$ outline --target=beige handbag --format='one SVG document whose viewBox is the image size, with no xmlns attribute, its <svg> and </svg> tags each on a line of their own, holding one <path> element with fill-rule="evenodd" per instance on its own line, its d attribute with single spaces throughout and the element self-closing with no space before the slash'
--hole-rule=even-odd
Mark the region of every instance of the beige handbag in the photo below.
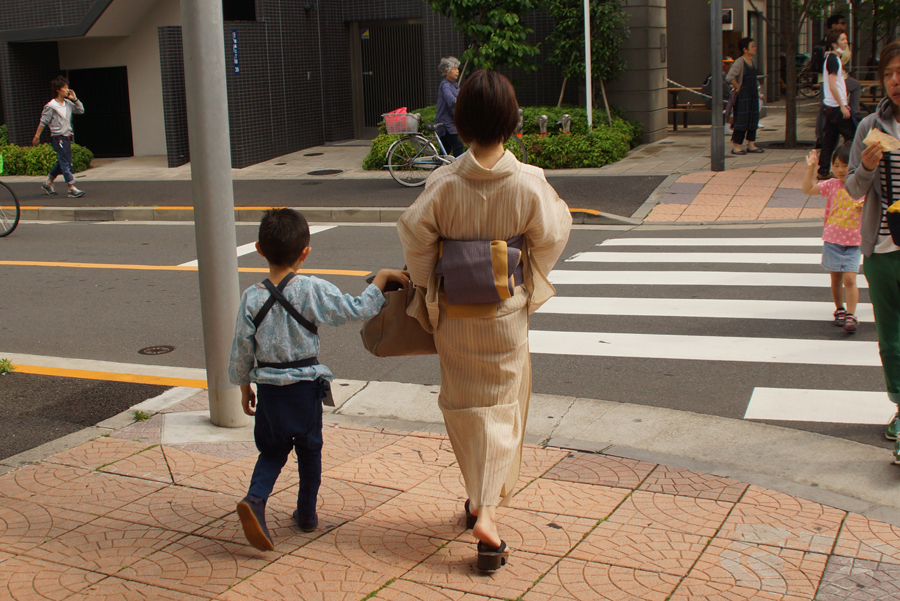
<svg viewBox="0 0 900 601">
<path fill-rule="evenodd" d="M 379 314 L 366 321 L 360 332 L 364 348 L 376 357 L 391 357 L 436 354 L 433 335 L 427 332 L 416 318 L 407 315 L 407 307 L 416 297 L 416 287 L 410 286 L 409 288 L 383 292 L 386 300 Z"/>
</svg>

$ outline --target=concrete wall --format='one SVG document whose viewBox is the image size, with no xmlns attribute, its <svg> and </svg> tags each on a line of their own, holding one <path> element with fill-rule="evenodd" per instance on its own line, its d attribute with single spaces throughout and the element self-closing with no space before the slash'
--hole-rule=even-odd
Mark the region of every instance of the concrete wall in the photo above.
<svg viewBox="0 0 900 601">
<path fill-rule="evenodd" d="M 643 142 L 652 142 L 666 137 L 667 119 L 667 95 L 666 88 L 667 66 L 671 58 L 669 54 L 672 44 L 667 41 L 666 0 L 629 0 L 624 9 L 630 16 L 628 24 L 631 34 L 622 51 L 627 67 L 620 80 L 606 86 L 610 103 L 623 107 L 630 118 L 640 121 L 644 125 Z"/>
<path fill-rule="evenodd" d="M 132 130 L 135 156 L 166 155 L 166 143 L 164 127 L 163 103 L 158 34 L 158 26 L 180 24 L 180 0 L 160 0 L 127 37 L 85 37 L 59 41 L 59 64 L 61 70 L 123 66 L 127 67 Z"/>
</svg>

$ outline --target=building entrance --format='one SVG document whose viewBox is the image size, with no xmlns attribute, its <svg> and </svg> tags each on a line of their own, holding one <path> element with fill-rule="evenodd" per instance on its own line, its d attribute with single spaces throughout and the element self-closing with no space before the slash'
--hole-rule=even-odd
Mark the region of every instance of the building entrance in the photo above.
<svg viewBox="0 0 900 601">
<path fill-rule="evenodd" d="M 125 157 L 133 156 L 133 143 L 128 88 L 127 67 L 117 67 L 69 70 L 67 74 L 70 86 L 84 103 L 85 113 L 74 118 L 75 134 L 75 142 L 90 149 L 99 158 Z"/>
</svg>

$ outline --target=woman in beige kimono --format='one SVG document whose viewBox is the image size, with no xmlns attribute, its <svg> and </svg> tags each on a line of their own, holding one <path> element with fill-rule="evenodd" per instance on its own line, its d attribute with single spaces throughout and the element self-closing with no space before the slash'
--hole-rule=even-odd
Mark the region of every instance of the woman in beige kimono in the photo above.
<svg viewBox="0 0 900 601">
<path fill-rule="evenodd" d="M 455 109 L 455 121 L 460 136 L 471 148 L 456 161 L 435 171 L 427 181 L 423 193 L 398 221 L 398 229 L 411 279 L 419 288 L 418 303 L 412 303 L 408 312 L 417 318 L 429 332 L 433 331 L 441 368 L 439 406 L 470 497 L 466 504 L 467 522 L 478 542 L 478 569 L 491 572 L 505 564 L 508 550 L 499 535 L 496 522 L 496 507 L 508 503 L 518 479 L 532 381 L 528 339 L 529 316 L 556 292 L 546 277 L 567 244 L 572 219 L 567 206 L 547 182 L 541 169 L 520 163 L 503 145 L 517 127 L 518 107 L 513 87 L 505 77 L 493 71 L 478 71 L 469 77 L 460 91 Z M 501 262 L 506 259 L 507 240 L 522 235 L 517 273 L 505 280 L 515 266 L 515 260 L 495 271 L 499 302 L 450 305 L 447 294 L 450 280 L 435 275 L 436 264 L 448 241 L 490 241 L 490 249 L 503 248 Z"/>
</svg>

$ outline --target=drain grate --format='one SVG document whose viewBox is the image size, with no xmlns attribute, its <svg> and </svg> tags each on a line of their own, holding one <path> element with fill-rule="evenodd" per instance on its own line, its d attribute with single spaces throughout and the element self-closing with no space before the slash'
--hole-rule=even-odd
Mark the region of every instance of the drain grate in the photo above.
<svg viewBox="0 0 900 601">
<path fill-rule="evenodd" d="M 309 153 L 302 155 L 307 157 L 320 156 L 324 154 L 325 153 L 319 152 L 311 152 L 313 153 Z"/>
<path fill-rule="evenodd" d="M 175 347 L 170 345 L 158 345 L 154 346 L 146 347 L 139 350 L 138 353 L 144 355 L 160 355 L 164 354 L 169 353 L 175 350 Z"/>
<path fill-rule="evenodd" d="M 323 169 L 321 170 L 315 170 L 307 173 L 307 175 L 321 176 L 322 175 L 333 175 L 338 174 L 344 171 L 340 169 Z"/>
</svg>

